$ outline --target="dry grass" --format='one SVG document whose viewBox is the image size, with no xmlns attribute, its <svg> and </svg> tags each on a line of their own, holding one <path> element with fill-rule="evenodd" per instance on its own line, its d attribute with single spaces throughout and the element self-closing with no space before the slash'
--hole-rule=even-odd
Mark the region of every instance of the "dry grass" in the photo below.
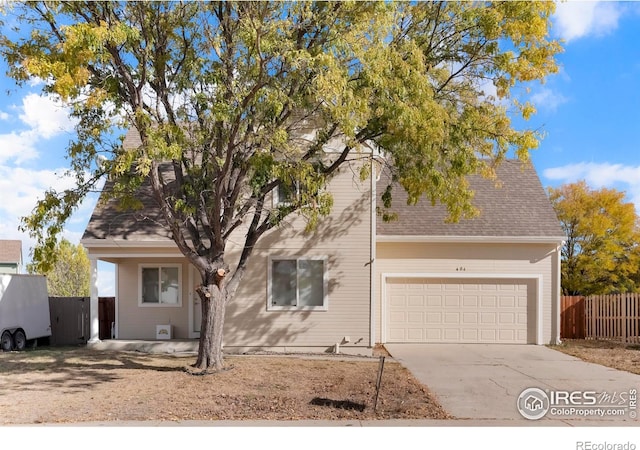
<svg viewBox="0 0 640 450">
<path fill-rule="evenodd" d="M 386 360 L 376 412 L 373 404 L 379 362 L 378 358 L 355 358 L 283 356 L 268 355 L 252 356 L 227 356 L 228 371 L 197 377 L 186 372 L 196 356 L 152 355 L 129 352 L 100 352 L 84 348 L 41 348 L 33 351 L 0 353 L 0 424 L 67 423 L 71 422 L 160 420 L 165 421 L 267 419 L 271 420 L 428 418 L 441 419 L 449 417 L 427 390 L 402 365 Z"/>
<path fill-rule="evenodd" d="M 627 371 L 636 374 L 640 374 L 640 345 L 636 344 L 626 344 L 614 341 L 598 340 L 576 340 L 566 339 L 562 344 L 550 347 L 554 349 L 579 358 L 586 361 L 621 370 Z"/>
</svg>

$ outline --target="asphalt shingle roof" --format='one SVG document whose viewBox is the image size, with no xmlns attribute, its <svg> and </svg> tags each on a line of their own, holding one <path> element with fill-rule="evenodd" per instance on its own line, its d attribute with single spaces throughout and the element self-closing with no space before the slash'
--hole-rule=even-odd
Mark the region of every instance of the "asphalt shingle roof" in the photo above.
<svg viewBox="0 0 640 450">
<path fill-rule="evenodd" d="M 21 263 L 22 245 L 21 240 L 0 240 L 0 263 Z"/>
<path fill-rule="evenodd" d="M 393 190 L 393 201 L 391 211 L 398 213 L 398 220 L 385 222 L 379 217 L 377 221 L 377 235 L 385 236 L 508 237 L 546 237 L 561 238 L 563 233 L 556 215 L 534 168 L 515 160 L 506 160 L 497 169 L 497 175 L 502 187 L 496 187 L 494 182 L 477 175 L 469 177 L 470 188 L 475 192 L 473 203 L 480 211 L 479 216 L 472 219 L 462 219 L 457 223 L 446 223 L 447 212 L 445 206 L 437 203 L 434 207 L 427 199 L 422 199 L 415 205 L 406 205 L 406 194 L 400 186 Z M 121 209 L 116 201 L 101 202 L 95 208 L 82 239 L 118 239 L 134 241 L 154 241 L 171 239 L 169 230 L 162 225 L 163 218 L 157 203 L 154 199 L 149 185 L 145 184 L 140 189 L 137 197 L 143 204 L 143 209 L 135 211 Z M 136 134 L 129 133 L 125 141 L 126 147 L 136 147 L 140 143 Z M 377 183 L 378 196 L 384 191 L 389 179 L 383 176 Z M 111 190 L 112 183 L 106 182 L 103 191 Z"/>
<path fill-rule="evenodd" d="M 142 184 L 135 197 L 142 202 L 142 209 L 134 210 L 122 210 L 117 200 L 111 199 L 103 201 L 106 192 L 110 192 L 114 183 L 107 181 L 104 186 L 101 200 L 96 206 L 86 228 L 82 239 L 114 239 L 134 241 L 155 241 L 172 239 L 169 231 L 163 224 L 164 219 L 159 206 L 153 197 L 151 187 L 149 183 Z"/>
<path fill-rule="evenodd" d="M 456 223 L 446 223 L 447 212 L 445 206 L 440 204 L 433 206 L 429 200 L 423 198 L 415 205 L 406 205 L 407 195 L 401 187 L 393 189 L 393 197 L 391 211 L 398 213 L 398 221 L 384 222 L 380 217 L 377 221 L 377 234 L 383 236 L 427 236 L 548 237 L 562 237 L 563 233 L 556 215 L 534 168 L 516 160 L 506 160 L 496 169 L 498 180 L 502 183 L 501 187 L 496 187 L 495 182 L 475 175 L 469 177 L 470 188 L 476 193 L 472 204 L 480 210 L 480 215 L 472 219 L 462 219 Z M 378 196 L 383 192 L 389 180 L 382 176 L 377 185 Z"/>
</svg>

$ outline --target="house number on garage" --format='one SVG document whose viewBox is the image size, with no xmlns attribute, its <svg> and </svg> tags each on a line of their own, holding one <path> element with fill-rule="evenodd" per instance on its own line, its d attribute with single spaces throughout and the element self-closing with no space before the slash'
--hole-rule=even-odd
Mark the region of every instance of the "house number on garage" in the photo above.
<svg viewBox="0 0 640 450">
<path fill-rule="evenodd" d="M 466 270 L 466 268 L 464 267 L 460 267 L 456 268 L 456 271 L 461 272 L 467 271 Z"/>
</svg>

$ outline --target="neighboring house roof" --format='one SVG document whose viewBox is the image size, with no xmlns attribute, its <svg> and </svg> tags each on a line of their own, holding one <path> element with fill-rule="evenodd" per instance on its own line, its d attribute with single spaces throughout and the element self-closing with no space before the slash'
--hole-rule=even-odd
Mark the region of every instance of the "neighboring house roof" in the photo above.
<svg viewBox="0 0 640 450">
<path fill-rule="evenodd" d="M 18 265 L 22 264 L 22 244 L 20 240 L 0 240 L 0 263 L 14 263 Z"/>
<path fill-rule="evenodd" d="M 380 241 L 390 236 L 412 238 L 423 236 L 448 238 L 465 237 L 494 237 L 506 239 L 513 238 L 541 238 L 549 240 L 562 240 L 564 234 L 552 206 L 533 166 L 516 160 L 505 160 L 496 168 L 496 175 L 502 186 L 497 187 L 494 181 L 475 175 L 468 178 L 471 188 L 475 193 L 472 203 L 481 213 L 473 219 L 462 219 L 456 223 L 446 223 L 447 211 L 445 206 L 441 204 L 432 205 L 428 199 L 423 198 L 415 205 L 407 205 L 407 194 L 400 186 L 392 190 L 392 205 L 389 211 L 397 213 L 399 219 L 385 223 L 380 217 L 377 221 L 377 232 Z M 388 177 L 381 176 L 377 184 L 377 192 L 379 197 L 388 184 Z"/>
</svg>

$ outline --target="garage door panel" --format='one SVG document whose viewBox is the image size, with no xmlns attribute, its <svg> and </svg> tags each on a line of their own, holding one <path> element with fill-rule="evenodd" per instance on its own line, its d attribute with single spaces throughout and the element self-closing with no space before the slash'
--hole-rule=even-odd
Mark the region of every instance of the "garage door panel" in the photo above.
<svg viewBox="0 0 640 450">
<path fill-rule="evenodd" d="M 462 315 L 462 323 L 465 324 L 477 324 L 478 322 L 478 313 L 476 312 L 464 312 Z"/>
<path fill-rule="evenodd" d="M 390 306 L 395 307 L 402 307 L 406 306 L 406 296 L 402 295 L 394 295 L 390 297 Z"/>
<path fill-rule="evenodd" d="M 459 324 L 460 322 L 460 314 L 458 313 L 445 313 L 444 316 L 444 323 L 447 324 Z"/>
<path fill-rule="evenodd" d="M 427 321 L 426 319 L 425 325 L 433 324 L 442 324 L 443 322 L 443 314 L 440 312 L 427 312 L 426 317 Z"/>
<path fill-rule="evenodd" d="M 463 329 L 462 332 L 462 339 L 466 341 L 477 341 L 478 339 L 478 334 L 479 330 L 471 329 Z"/>
<path fill-rule="evenodd" d="M 488 295 L 490 296 L 482 296 L 481 299 L 481 306 L 484 307 L 494 307 L 498 304 L 497 297 L 492 295 Z"/>
<path fill-rule="evenodd" d="M 445 296 L 445 307 L 454 307 L 456 308 L 460 306 L 461 300 L 459 296 L 458 296 L 449 295 Z"/>
<path fill-rule="evenodd" d="M 498 330 L 499 338 L 500 340 L 505 341 L 512 341 L 516 340 L 516 334 L 514 330 L 508 330 L 500 329 L 502 330 Z"/>
<path fill-rule="evenodd" d="M 406 324 L 407 322 L 407 313 L 403 311 L 392 311 L 390 314 L 389 320 L 391 325 L 399 325 L 401 326 Z"/>
<path fill-rule="evenodd" d="M 409 328 L 407 334 L 409 340 L 423 340 L 425 337 L 423 328 Z"/>
<path fill-rule="evenodd" d="M 464 280 L 404 279 L 400 282 L 388 278 L 386 287 L 389 300 L 388 308 L 387 337 L 388 342 L 470 342 L 523 343 L 534 342 L 535 300 L 535 288 L 533 280 L 486 280 L 480 279 Z"/>
<path fill-rule="evenodd" d="M 432 329 L 428 328 L 426 331 L 426 341 L 429 342 L 440 342 L 443 340 L 442 331 L 441 329 Z"/>
<path fill-rule="evenodd" d="M 486 292 L 494 292 L 498 290 L 498 285 L 490 283 L 485 283 L 487 284 L 481 284 L 480 286 L 480 290 Z"/>
<path fill-rule="evenodd" d="M 516 315 L 513 313 L 500 313 L 499 316 L 499 324 L 502 325 L 508 325 L 506 326 L 517 324 L 515 318 L 516 320 Z"/>
<path fill-rule="evenodd" d="M 511 308 L 516 306 L 516 304 L 515 297 L 509 296 L 501 296 L 499 300 L 499 306 L 502 308 Z"/>
<path fill-rule="evenodd" d="M 443 336 L 444 334 L 444 340 L 450 342 L 457 342 L 461 340 L 461 336 L 460 329 L 456 328 L 445 328 L 444 331 Z"/>
<path fill-rule="evenodd" d="M 521 325 L 526 325 L 527 323 L 527 314 L 525 313 L 519 313 L 518 315 L 518 319 L 517 323 Z"/>
<path fill-rule="evenodd" d="M 404 329 L 390 329 L 389 334 L 389 340 L 392 342 L 406 342 L 408 341 Z"/>
<path fill-rule="evenodd" d="M 462 301 L 463 306 L 467 307 L 470 306 L 477 307 L 479 303 L 479 297 L 477 296 L 468 296 L 468 295 L 463 297 L 463 303 Z"/>
<path fill-rule="evenodd" d="M 495 329 L 481 329 L 483 330 L 479 330 L 479 341 L 492 342 L 496 341 L 497 339 L 497 333 Z"/>
<path fill-rule="evenodd" d="M 482 312 L 480 313 L 481 317 L 481 322 L 479 323 L 486 325 L 495 325 L 497 322 L 497 314 L 493 312 Z"/>
<path fill-rule="evenodd" d="M 424 317 L 425 313 L 421 312 L 409 312 L 407 316 L 407 322 L 410 324 L 420 324 L 420 325 L 424 324 Z"/>
</svg>

